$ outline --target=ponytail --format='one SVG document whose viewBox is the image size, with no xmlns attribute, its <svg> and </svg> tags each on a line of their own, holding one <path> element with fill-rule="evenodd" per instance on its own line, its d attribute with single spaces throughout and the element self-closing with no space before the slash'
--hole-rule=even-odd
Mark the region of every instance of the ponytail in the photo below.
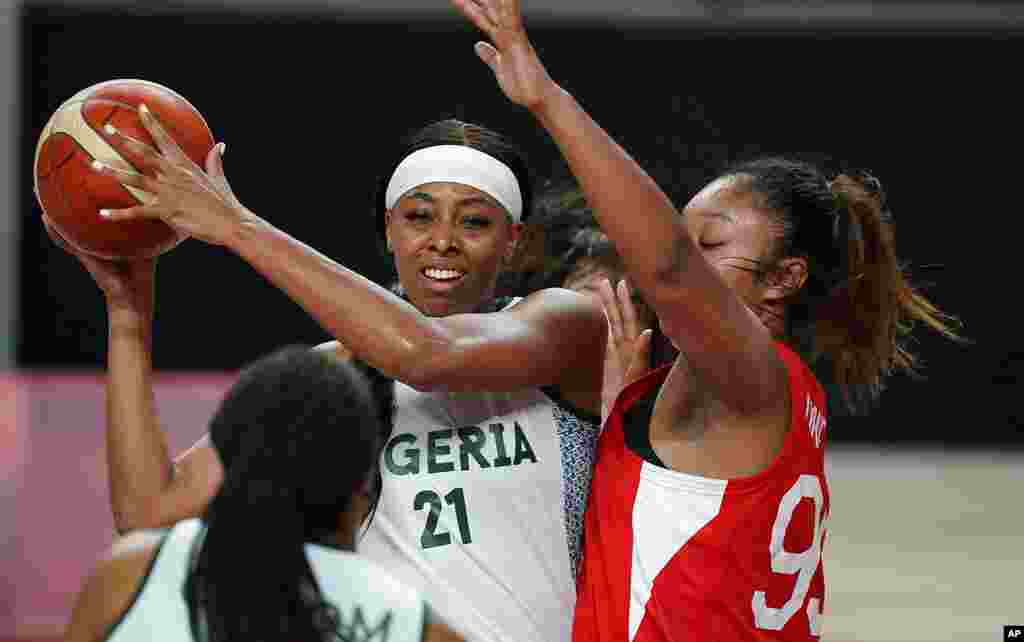
<svg viewBox="0 0 1024 642">
<path fill-rule="evenodd" d="M 895 372 L 915 373 L 919 361 L 907 344 L 910 333 L 920 323 L 951 339 L 961 340 L 954 328 L 956 319 L 942 312 L 913 287 L 896 255 L 892 215 L 885 209 L 884 194 L 878 180 L 868 174 L 852 175 L 842 174 L 829 185 L 836 203 L 833 225 L 833 237 L 839 256 L 839 277 L 829 293 L 813 312 L 813 340 L 815 356 L 825 356 L 832 365 L 834 380 L 839 386 L 848 407 L 855 410 L 876 399 L 882 390 L 885 378 Z"/>
<path fill-rule="evenodd" d="M 252 640 L 262 642 L 323 642 L 346 639 L 337 610 L 323 599 L 305 552 L 306 543 L 330 544 L 330 538 L 341 535 L 341 520 L 375 468 L 383 433 L 381 426 L 386 409 L 374 405 L 367 379 L 351 364 L 342 362 L 332 355 L 302 347 L 281 350 L 249 367 L 225 397 L 211 422 L 210 437 L 225 467 L 225 480 L 204 514 L 205 530 L 196 543 L 193 563 L 184 591 L 196 639 L 205 642 Z"/>
<path fill-rule="evenodd" d="M 335 639 L 340 623 L 337 610 L 323 599 L 305 554 L 306 526 L 294 488 L 286 484 L 276 484 L 272 477 L 256 476 L 241 462 L 228 470 L 221 490 L 209 507 L 204 518 L 206 529 L 201 539 L 195 565 L 187 580 L 185 589 L 195 638 L 206 642 L 226 642 L 242 639 L 251 639 L 263 642 L 318 642 Z M 254 571 L 259 578 L 246 579 Z"/>
<path fill-rule="evenodd" d="M 911 285 L 895 251 L 894 225 L 880 181 L 865 172 L 841 174 L 830 183 L 820 169 L 806 162 L 782 158 L 760 158 L 731 167 L 722 176 L 744 177 L 759 206 L 772 215 L 782 233 L 767 263 L 772 264 L 786 257 L 803 257 L 809 266 L 806 284 L 787 304 L 787 338 L 810 365 L 823 369 L 827 364 L 849 411 L 862 411 L 879 397 L 886 377 L 896 372 L 915 373 L 919 362 L 906 343 L 913 329 L 922 324 L 948 338 L 962 340 L 954 329 L 959 321 L 939 310 Z"/>
</svg>

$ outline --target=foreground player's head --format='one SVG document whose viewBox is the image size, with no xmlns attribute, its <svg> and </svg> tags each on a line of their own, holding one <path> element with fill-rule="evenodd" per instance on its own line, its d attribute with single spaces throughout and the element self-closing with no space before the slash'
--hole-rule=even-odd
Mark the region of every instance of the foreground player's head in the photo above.
<svg viewBox="0 0 1024 642">
<path fill-rule="evenodd" d="M 187 583 L 187 595 L 192 615 L 202 614 L 213 642 L 241 639 L 282 640 L 318 640 L 336 624 L 316 588 L 303 548 L 308 541 L 351 549 L 357 528 L 376 502 L 375 469 L 382 433 L 364 376 L 329 353 L 289 347 L 264 358 L 245 369 L 222 402 L 210 425 L 210 437 L 225 467 L 225 480 L 203 516 L 207 527 L 195 567 Z"/>
<path fill-rule="evenodd" d="M 893 223 L 879 180 L 865 173 L 838 176 L 830 181 L 816 166 L 781 158 L 767 158 L 735 165 L 699 192 L 683 210 L 687 227 L 706 258 L 775 336 L 792 341 L 812 362 L 822 356 L 830 361 L 836 383 L 842 386 L 849 402 L 872 400 L 880 391 L 885 376 L 895 369 L 912 369 L 916 360 L 903 344 L 912 324 L 919 321 L 952 338 L 951 320 L 912 288 L 895 253 Z"/>
<path fill-rule="evenodd" d="M 502 136 L 481 126 L 448 119 L 427 126 L 406 140 L 378 187 L 377 212 L 379 229 L 393 257 L 402 291 L 418 309 L 432 317 L 474 311 L 493 298 L 497 280 L 503 266 L 513 259 L 522 220 L 531 207 L 531 186 L 526 161 Z"/>
</svg>

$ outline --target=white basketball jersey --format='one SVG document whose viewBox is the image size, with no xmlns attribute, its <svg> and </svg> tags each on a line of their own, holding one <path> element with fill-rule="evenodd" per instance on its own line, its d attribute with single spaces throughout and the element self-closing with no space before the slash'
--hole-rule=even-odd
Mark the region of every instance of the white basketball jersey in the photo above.
<svg viewBox="0 0 1024 642">
<path fill-rule="evenodd" d="M 362 642 L 420 642 L 423 637 L 427 605 L 414 589 L 400 583 L 372 562 L 349 552 L 308 544 L 306 554 L 325 601 L 337 608 L 340 621 L 339 631 L 350 639 Z M 178 523 L 165 538 L 149 572 L 133 603 L 108 635 L 107 642 L 134 642 L 159 639 L 163 642 L 203 642 L 194 638 L 183 590 L 187 576 L 195 540 L 202 529 L 202 521 L 194 519 Z M 259 561 L 253 560 L 253 572 L 258 575 Z M 239 576 L 238 582 L 251 581 Z"/>
<path fill-rule="evenodd" d="M 419 589 L 441 619 L 472 642 L 558 642 L 570 639 L 581 528 L 598 426 L 562 409 L 538 389 L 502 393 L 421 392 L 396 382 L 394 428 L 380 459 L 383 487 L 377 513 L 357 549 L 408 584 Z"/>
</svg>

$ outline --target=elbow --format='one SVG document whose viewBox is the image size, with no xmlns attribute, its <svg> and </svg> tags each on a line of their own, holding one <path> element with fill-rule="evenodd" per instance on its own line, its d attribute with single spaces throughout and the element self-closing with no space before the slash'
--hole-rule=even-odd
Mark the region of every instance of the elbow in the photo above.
<svg viewBox="0 0 1024 642">
<path fill-rule="evenodd" d="M 677 299 L 680 288 L 685 287 L 687 275 L 692 271 L 694 260 L 704 260 L 688 236 L 682 235 L 658 248 L 647 256 L 627 262 L 628 278 L 638 287 L 648 304 L 654 307 Z"/>
<path fill-rule="evenodd" d="M 451 356 L 454 351 L 453 341 L 449 338 L 435 334 L 408 344 L 408 348 L 400 357 L 395 369 L 397 380 L 421 392 L 428 392 L 441 388 L 449 382 L 452 362 Z"/>
<path fill-rule="evenodd" d="M 420 392 L 429 392 L 442 388 L 446 381 L 443 370 L 432 363 L 429 356 L 425 359 L 412 357 L 403 365 L 397 378 L 401 382 Z"/>
<path fill-rule="evenodd" d="M 670 288 L 678 287 L 683 277 L 689 270 L 693 261 L 701 258 L 692 240 L 685 233 L 680 235 L 668 246 L 668 251 L 658 253 L 651 264 L 649 271 L 649 278 L 655 287 Z"/>
<path fill-rule="evenodd" d="M 699 299 L 691 296 L 692 289 L 703 276 L 701 272 L 713 269 L 688 237 L 683 237 L 676 240 L 667 251 L 650 263 L 647 270 L 642 274 L 631 275 L 639 288 L 647 304 L 655 311 L 663 325 L 662 329 L 668 336 L 672 337 L 670 325 L 681 301 L 686 301 L 690 305 L 699 305 Z M 705 270 L 700 270 L 695 264 L 696 260 L 705 263 Z"/>
<path fill-rule="evenodd" d="M 145 529 L 154 529 L 162 526 L 153 511 L 147 510 L 141 507 L 115 507 L 113 511 L 114 526 L 118 535 L 124 535 L 133 531 Z"/>
</svg>

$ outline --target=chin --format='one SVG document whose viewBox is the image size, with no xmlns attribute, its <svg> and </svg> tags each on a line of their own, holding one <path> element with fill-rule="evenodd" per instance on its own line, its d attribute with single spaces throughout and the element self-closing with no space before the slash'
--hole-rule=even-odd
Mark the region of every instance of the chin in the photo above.
<svg viewBox="0 0 1024 642">
<path fill-rule="evenodd" d="M 432 317 L 441 317 L 449 315 L 474 311 L 474 307 L 463 304 L 460 300 L 452 298 L 442 297 L 435 295 L 429 295 L 419 299 L 423 303 L 417 306 L 424 315 Z"/>
<path fill-rule="evenodd" d="M 423 314 L 429 317 L 441 317 L 451 315 L 454 307 L 452 302 L 435 299 L 433 299 L 422 305 L 417 306 Z"/>
</svg>

